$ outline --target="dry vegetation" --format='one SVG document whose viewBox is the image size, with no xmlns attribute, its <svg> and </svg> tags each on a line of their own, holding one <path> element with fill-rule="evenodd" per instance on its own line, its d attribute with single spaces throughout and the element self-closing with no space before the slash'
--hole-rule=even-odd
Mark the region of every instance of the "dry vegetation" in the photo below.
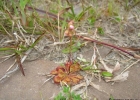
<svg viewBox="0 0 140 100">
<path fill-rule="evenodd" d="M 15 72 L 16 72 L 19 67 L 23 75 L 26 75 L 23 70 L 22 63 L 26 60 L 32 61 L 38 59 L 46 59 L 51 60 L 55 62 L 64 63 L 71 60 L 78 62 L 82 68 L 84 79 L 81 83 L 72 87 L 72 91 L 80 89 L 79 93 L 84 97 L 81 93 L 84 91 L 83 87 L 85 88 L 90 85 L 99 90 L 105 92 L 92 82 L 92 75 L 100 81 L 102 79 L 108 82 L 112 81 L 113 82 L 125 81 L 129 75 L 129 68 L 135 64 L 139 63 L 140 59 L 140 8 L 140 0 L 55 0 L 30 0 L 20 0 L 16 2 L 16 0 L 6 1 L 7 0 L 2 0 L 0 4 L 0 55 L 2 59 L 1 63 L 4 61 L 14 57 L 16 60 L 13 65 L 11 65 L 5 74 L 0 80 L 1 82 L 10 75 Z M 89 50 L 93 50 L 93 55 L 91 61 L 87 61 L 87 60 L 78 56 Z M 65 36 L 65 33 L 69 26 L 69 22 L 73 20 L 74 32 L 71 36 Z M 108 54 L 103 56 L 100 54 L 101 50 L 105 45 L 106 48 L 111 47 Z M 17 67 L 13 70 L 10 69 L 17 64 Z M 111 68 L 107 65 L 113 66 L 115 67 Z M 119 74 L 115 75 L 117 70 Z M 119 68 L 124 65 L 126 67 Z M 74 37 L 72 39 L 68 37 Z"/>
</svg>

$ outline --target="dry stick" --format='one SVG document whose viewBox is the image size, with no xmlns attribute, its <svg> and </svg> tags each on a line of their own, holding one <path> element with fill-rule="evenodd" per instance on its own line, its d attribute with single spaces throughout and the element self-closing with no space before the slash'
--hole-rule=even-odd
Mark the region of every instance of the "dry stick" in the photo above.
<svg viewBox="0 0 140 100">
<path fill-rule="evenodd" d="M 125 51 L 125 50 L 114 45 L 103 42 L 90 38 L 83 36 L 79 35 L 75 35 L 75 36 L 83 39 L 88 41 L 95 42 L 99 44 L 101 44 L 114 48 L 123 52 L 130 55 L 131 56 L 135 58 L 136 58 L 140 59 L 140 56 L 135 54 L 129 53 L 131 52 Z"/>
<path fill-rule="evenodd" d="M 83 38 L 85 40 L 98 43 L 99 44 L 105 45 L 116 49 L 121 51 L 125 53 L 130 55 L 131 56 L 135 58 L 140 59 L 140 56 L 135 54 L 129 53 L 131 52 L 125 51 L 125 50 L 114 45 L 103 42 L 93 39 L 79 35 L 74 35 L 80 38 Z M 45 14 L 49 14 L 47 15 L 51 18 L 57 19 L 58 17 L 58 16 L 49 12 L 44 11 L 36 8 L 28 7 L 27 5 L 27 9 L 33 11 L 34 11 L 34 10 Z M 60 17 L 59 18 L 60 20 L 64 20 L 64 18 Z M 69 20 L 66 20 L 66 22 L 69 22 Z"/>
<path fill-rule="evenodd" d="M 56 19 L 59 17 L 60 20 L 65 20 L 65 19 L 54 14 L 43 10 L 31 7 L 27 6 L 26 8 L 31 11 L 35 11 L 46 14 L 51 18 Z M 68 20 L 65 21 L 70 22 Z"/>
<path fill-rule="evenodd" d="M 17 65 L 18 66 L 14 69 L 10 71 L 9 71 L 6 73 L 5 74 L 1 79 L 0 77 L 0 82 L 9 77 L 10 77 L 11 74 L 15 72 L 19 69 L 19 66 Z M 30 49 L 26 52 L 24 56 L 21 60 L 21 63 L 23 63 L 27 57 L 28 55 L 32 50 L 32 48 Z"/>
</svg>

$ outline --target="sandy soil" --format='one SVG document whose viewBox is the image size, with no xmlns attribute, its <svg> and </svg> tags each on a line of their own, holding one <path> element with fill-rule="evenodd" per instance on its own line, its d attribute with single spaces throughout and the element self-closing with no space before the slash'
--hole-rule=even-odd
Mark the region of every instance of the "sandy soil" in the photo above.
<svg viewBox="0 0 140 100">
<path fill-rule="evenodd" d="M 26 61 L 23 65 L 24 69 L 25 67 L 25 72 L 26 76 L 23 76 L 20 71 L 18 71 L 10 77 L 5 80 L 3 81 L 5 82 L 0 83 L 0 100 L 43 100 L 47 100 L 54 96 L 55 95 L 60 91 L 60 86 L 53 83 L 51 80 L 46 83 L 42 86 L 42 85 L 47 78 L 46 77 L 41 75 L 41 74 L 45 74 L 48 73 L 58 65 L 51 61 L 45 60 L 37 60 L 35 61 L 30 62 Z M 100 83 L 98 80 L 93 81 L 94 83 L 99 85 L 105 92 L 101 92 L 98 90 L 90 86 L 88 88 L 88 96 L 89 100 L 93 100 L 94 97 L 98 98 L 98 100 L 108 100 L 110 96 L 106 93 L 109 93 L 110 94 L 112 94 L 115 99 L 140 99 L 140 94 L 139 96 L 140 90 L 139 86 L 140 82 L 139 77 L 140 76 L 139 69 L 139 64 L 137 64 L 130 69 L 130 74 L 127 80 L 123 82 L 116 83 L 113 85 L 110 84 L 112 83 L 106 83 L 106 82 L 102 80 Z M 0 77 L 2 77 L 6 71 L 9 66 L 13 63 L 13 60 L 9 60 L 1 64 L 0 65 Z M 90 59 L 92 53 L 91 49 L 90 51 L 83 53 L 84 57 L 85 58 Z M 104 52 L 103 54 L 107 53 L 108 52 Z"/>
</svg>

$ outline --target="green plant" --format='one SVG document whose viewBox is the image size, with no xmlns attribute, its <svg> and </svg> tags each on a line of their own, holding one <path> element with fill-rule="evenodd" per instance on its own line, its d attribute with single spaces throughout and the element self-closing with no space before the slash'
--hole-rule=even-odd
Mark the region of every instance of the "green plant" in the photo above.
<svg viewBox="0 0 140 100">
<path fill-rule="evenodd" d="M 114 98 L 111 94 L 109 100 L 114 100 Z"/>
<path fill-rule="evenodd" d="M 104 35 L 104 31 L 102 27 L 98 27 L 97 30 L 100 35 Z"/>
<path fill-rule="evenodd" d="M 125 1 L 125 6 L 124 7 L 127 11 L 131 10 L 131 9 L 139 4 L 140 4 L 140 0 L 132 0 L 134 1 L 125 0 L 124 3 Z"/>
<path fill-rule="evenodd" d="M 94 25 L 94 24 L 96 21 L 100 16 L 100 12 L 98 8 L 97 7 L 93 8 L 93 7 L 89 9 L 88 12 L 88 22 L 90 25 Z"/>
<path fill-rule="evenodd" d="M 12 45 L 8 47 L 4 47 L 0 48 L 0 51 L 6 53 L 7 54 L 8 52 L 8 55 L 12 55 L 15 56 L 16 61 L 23 75 L 25 76 L 25 75 L 22 65 L 21 61 L 21 57 L 23 56 L 26 51 L 34 47 L 42 37 L 43 36 L 45 35 L 43 34 L 37 38 L 34 43 L 33 43 L 29 46 L 28 47 L 25 43 L 24 45 L 23 43 L 18 41 L 17 44 L 15 41 L 15 43 L 12 47 Z"/>
<path fill-rule="evenodd" d="M 26 25 L 26 20 L 25 7 L 28 3 L 30 3 L 31 0 L 20 0 L 19 3 L 20 10 L 21 14 L 22 18 L 21 16 L 22 24 L 25 25 Z"/>
<path fill-rule="evenodd" d="M 62 87 L 63 91 L 58 94 L 54 99 L 55 100 L 81 100 L 83 99 L 79 96 L 81 95 L 78 95 L 73 92 L 72 93 L 69 86 L 64 86 Z"/>
</svg>

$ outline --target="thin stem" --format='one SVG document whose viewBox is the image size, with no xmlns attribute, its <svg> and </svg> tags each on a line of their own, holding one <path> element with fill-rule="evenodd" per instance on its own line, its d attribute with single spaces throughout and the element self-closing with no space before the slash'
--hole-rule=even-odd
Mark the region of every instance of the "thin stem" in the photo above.
<svg viewBox="0 0 140 100">
<path fill-rule="evenodd" d="M 58 16 L 52 13 L 44 11 L 44 10 L 39 9 L 27 6 L 26 9 L 30 10 L 31 11 L 35 11 L 45 14 L 47 14 L 50 18 L 57 19 L 58 17 Z M 61 20 L 66 20 L 64 18 L 60 17 L 59 18 Z M 67 19 L 66 22 L 69 22 Z"/>
<path fill-rule="evenodd" d="M 125 51 L 125 50 L 114 45 L 103 42 L 93 39 L 79 35 L 75 35 L 78 37 L 88 41 L 95 42 L 99 44 L 102 44 L 107 46 L 112 47 L 125 53 L 129 54 L 131 56 L 135 57 L 135 55 L 127 51 Z"/>
<path fill-rule="evenodd" d="M 70 35 L 70 44 L 69 57 L 69 61 L 71 61 L 72 55 L 72 37 Z"/>
</svg>

